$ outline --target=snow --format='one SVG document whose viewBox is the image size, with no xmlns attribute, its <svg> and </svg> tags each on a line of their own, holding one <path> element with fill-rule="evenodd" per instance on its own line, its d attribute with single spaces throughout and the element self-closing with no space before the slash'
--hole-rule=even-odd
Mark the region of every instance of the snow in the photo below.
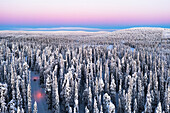
<svg viewBox="0 0 170 113">
<path fill-rule="evenodd" d="M 133 47 L 130 48 L 133 53 L 135 49 L 136 48 L 131 48 Z"/>
<path fill-rule="evenodd" d="M 170 30 L 164 30 L 163 33 L 163 38 L 166 37 L 164 38 L 169 38 L 170 36 Z"/>
<path fill-rule="evenodd" d="M 145 108 L 147 112 L 152 105 L 150 102 L 151 97 L 160 92 L 160 95 L 164 95 L 165 90 L 165 98 L 161 98 L 161 103 L 165 102 L 165 107 L 168 102 L 165 101 L 167 94 L 168 96 L 168 91 L 167 87 L 160 85 L 161 89 L 165 89 L 159 91 L 157 88 L 160 80 L 161 84 L 162 83 L 170 80 L 167 76 L 169 75 L 168 66 L 168 62 L 166 57 L 160 55 L 154 60 L 157 51 L 149 51 L 153 49 L 148 44 L 149 49 L 144 45 L 147 45 L 147 42 L 150 44 L 156 39 L 149 38 L 150 35 L 145 37 L 146 39 L 138 40 L 138 38 L 122 41 L 113 45 L 110 43 L 99 43 L 97 42 L 93 44 L 88 42 L 82 43 L 82 47 L 72 46 L 50 46 L 47 44 L 36 46 L 37 42 L 32 44 L 33 45 L 29 44 L 24 46 L 17 44 L 12 44 L 12 50 L 7 53 L 8 48 L 4 48 L 5 44 L 0 47 L 2 56 L 8 59 L 2 59 L 0 68 L 2 69 L 2 77 L 0 81 L 7 82 L 8 85 L 11 85 L 12 93 L 12 97 L 16 96 L 17 100 L 14 98 L 11 100 L 7 100 L 7 104 L 3 101 L 8 95 L 2 91 L 1 95 L 3 103 L 2 104 L 3 106 L 7 105 L 11 109 L 10 113 L 13 109 L 19 108 L 20 111 L 20 95 L 25 100 L 25 87 L 20 87 L 19 85 L 22 79 L 22 85 L 27 85 L 28 95 L 31 99 L 28 105 L 24 110 L 29 112 L 34 109 L 34 103 L 37 103 L 37 107 L 38 113 L 52 113 L 52 111 L 48 110 L 48 106 L 47 101 L 51 104 L 51 100 L 56 94 L 56 92 L 62 95 L 59 102 L 57 95 L 56 100 L 52 100 L 54 106 L 57 99 L 57 105 L 60 105 L 61 111 L 62 112 L 66 111 L 63 109 L 78 108 L 80 113 L 84 113 L 88 105 L 89 112 L 93 112 L 98 111 L 97 107 L 104 108 L 104 112 L 106 111 L 117 110 L 114 112 L 125 112 L 124 110 L 130 112 L 136 108 L 136 112 L 142 112 Z M 137 74 L 136 69 L 139 68 L 139 73 L 144 70 L 138 63 L 140 64 L 140 62 L 145 62 L 148 66 L 147 71 L 151 73 L 148 76 L 144 77 L 145 82 L 144 87 L 140 87 L 141 85 L 141 76 L 136 83 Z M 163 46 L 163 50 L 169 51 L 169 48 L 164 47 L 167 42 L 168 44 L 168 39 L 167 37 L 170 33 L 168 31 L 163 33 L 159 32 L 157 33 L 163 38 L 156 38 L 157 44 L 153 46 L 158 46 L 158 52 Z M 40 87 L 39 82 L 39 76 L 38 72 L 29 70 L 29 76 L 27 75 L 28 71 L 28 67 L 27 60 L 31 61 L 30 66 L 32 70 L 34 66 L 36 70 L 42 70 L 44 75 L 48 77 L 43 79 L 46 87 L 47 94 L 45 94 L 45 89 Z M 152 81 L 147 82 L 147 79 L 151 79 L 151 74 L 157 76 L 160 70 L 166 75 L 168 75 L 158 79 L 157 78 Z M 112 86 L 108 83 L 111 79 L 115 79 L 115 82 L 117 86 L 117 92 L 110 92 L 113 90 L 109 90 Z M 155 68 L 150 68 L 150 63 L 147 63 L 145 59 L 147 56 L 148 60 L 153 63 Z M 50 86 L 52 85 L 56 86 L 52 88 L 52 97 L 49 96 L 47 92 L 51 91 Z M 149 99 L 146 99 L 146 93 L 143 89 L 148 90 L 150 95 Z M 150 88 L 147 88 L 148 84 L 153 84 L 154 89 L 150 92 Z M 135 50 L 139 50 L 138 53 L 139 57 L 134 57 Z M 139 39 L 147 34 L 143 32 L 143 34 L 139 35 Z M 17 94 L 13 89 L 16 82 Z M 11 81 L 7 78 L 11 73 L 12 77 Z M 106 93 L 108 95 L 106 99 L 102 95 Z M 131 104 L 131 99 L 135 100 L 135 104 Z M 23 54 L 28 55 L 32 52 L 31 57 L 28 57 Z M 136 98 L 135 93 L 141 97 L 142 98 Z M 118 73 L 118 77 L 113 75 L 115 72 Z M 69 101 L 67 100 L 74 97 L 74 104 L 73 100 Z M 133 32 L 128 37 L 134 37 Z M 133 90 L 132 86 L 138 89 L 138 90 Z M 14 101 L 18 103 L 18 106 L 13 103 Z M 23 61 L 22 55 L 26 56 Z M 28 78 L 31 83 L 27 84 Z M 1 90 L 7 89 L 3 86 Z M 54 88 L 58 88 L 55 93 Z M 30 108 L 32 103 L 32 108 L 28 110 L 26 109 Z M 132 60 L 136 60 L 133 62 L 128 62 Z M 155 65 L 161 65 L 156 68 Z M 105 85 L 105 91 L 102 90 Z M 52 43 L 47 40 L 48 44 Z M 31 85 L 31 95 L 30 92 L 30 85 Z M 118 38 L 115 40 L 123 40 Z M 135 45 L 141 43 L 143 45 Z M 67 59 L 66 55 L 70 55 Z M 110 64 L 110 60 L 114 62 Z M 19 72 L 23 72 L 24 76 Z M 137 105 L 139 109 L 136 107 L 132 107 Z M 166 110 L 169 108 L 161 108 Z M 122 34 L 118 34 L 113 36 L 121 35 Z M 17 78 L 16 81 L 14 81 L 14 78 Z M 18 91 L 21 89 L 22 93 Z M 123 107 L 119 109 L 120 105 Z M 148 33 L 153 35 L 152 32 Z M 156 107 L 156 103 L 155 105 L 154 112 Z M 26 49 L 22 49 L 23 46 Z M 143 56 L 139 54 L 145 54 Z M 124 65 L 125 62 L 128 65 Z M 116 70 L 112 70 L 113 67 Z M 134 92 L 134 94 L 128 92 Z M 128 98 L 132 95 L 132 98 Z M 144 109 L 144 105 L 148 105 L 145 107 Z M 126 87 L 127 83 L 129 85 Z M 73 38 L 74 40 L 77 38 Z M 64 89 L 62 92 L 62 88 Z M 16 108 L 12 107 L 16 106 Z M 9 75 L 7 73 L 8 71 Z"/>
<path fill-rule="evenodd" d="M 26 55 L 25 60 L 27 63 L 27 59 L 28 59 Z"/>
<path fill-rule="evenodd" d="M 53 113 L 49 110 L 48 109 L 48 105 L 46 104 L 46 100 L 45 93 L 44 89 L 40 87 L 39 83 L 39 79 L 35 79 L 37 80 L 35 82 L 33 78 L 39 78 L 39 73 L 38 75 L 35 71 L 31 71 L 31 79 L 32 77 L 31 82 L 31 86 L 32 100 L 32 109 L 33 111 L 33 107 L 35 100 L 37 103 L 38 112 L 36 113 Z"/>
<path fill-rule="evenodd" d="M 109 45 L 108 47 L 107 45 L 107 49 L 111 49 L 109 50 L 113 49 L 113 45 Z"/>
</svg>

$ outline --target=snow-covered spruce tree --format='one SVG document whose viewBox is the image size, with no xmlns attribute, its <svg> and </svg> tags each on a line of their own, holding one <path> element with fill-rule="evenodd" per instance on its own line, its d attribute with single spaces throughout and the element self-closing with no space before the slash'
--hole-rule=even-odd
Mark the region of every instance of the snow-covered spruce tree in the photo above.
<svg viewBox="0 0 170 113">
<path fill-rule="evenodd" d="M 137 101 L 135 97 L 134 103 L 133 106 L 134 104 L 133 109 L 133 113 L 137 113 L 138 111 L 137 105 Z"/>
<path fill-rule="evenodd" d="M 94 83 L 93 70 L 92 62 L 90 62 L 88 63 L 89 67 L 89 72 L 88 73 L 89 77 L 88 75 L 89 83 L 89 88 L 90 86 L 93 94 L 94 91 L 94 84 L 92 83 Z M 88 61 L 89 61 L 89 60 L 88 59 Z"/>
<path fill-rule="evenodd" d="M 24 109 L 22 108 L 20 112 L 20 113 L 24 113 Z"/>
<path fill-rule="evenodd" d="M 125 59 L 126 59 L 124 55 L 123 58 L 121 60 L 122 68 L 122 72 L 125 73 L 126 71 L 125 63 Z"/>
<path fill-rule="evenodd" d="M 147 89 L 148 81 L 148 77 L 146 72 L 144 75 L 143 81 L 144 83 L 144 88 L 146 92 Z"/>
<path fill-rule="evenodd" d="M 16 84 L 16 88 L 17 92 L 16 90 L 17 96 L 16 95 L 17 102 L 17 106 L 21 108 L 22 108 L 22 104 L 23 105 L 21 96 L 19 86 L 19 80 L 17 80 L 21 77 L 19 75 L 17 78 Z"/>
<path fill-rule="evenodd" d="M 63 110 L 63 112 L 69 112 L 70 106 L 69 101 L 70 103 L 71 96 L 70 95 L 71 89 L 69 85 L 69 76 L 68 78 L 69 74 L 67 74 L 69 73 L 65 74 L 65 79 L 63 83 L 62 90 L 60 94 L 62 101 L 62 106 L 61 110 Z"/>
<path fill-rule="evenodd" d="M 100 60 L 98 59 L 96 63 L 96 72 L 98 79 L 100 75 Z"/>
<path fill-rule="evenodd" d="M 136 100 L 136 102 L 138 102 L 137 101 L 136 97 L 137 99 L 137 77 L 138 79 L 137 73 L 133 73 L 135 74 L 132 74 L 132 83 L 131 88 L 132 86 L 132 93 L 131 91 L 132 95 L 131 93 L 132 101 L 132 106 L 131 104 L 132 108 L 132 112 L 135 106 L 134 104 L 135 104 L 135 98 Z M 136 103 L 136 105 L 138 104 Z M 137 112 L 137 111 L 136 110 L 136 112 Z"/>
<path fill-rule="evenodd" d="M 70 97 L 71 97 L 69 101 L 71 107 L 75 106 L 74 105 L 75 91 L 75 80 L 77 83 L 77 80 L 73 78 L 77 78 L 74 76 L 78 75 L 74 73 L 75 71 L 74 67 L 72 64 L 71 69 L 70 68 L 68 73 L 69 81 L 70 93 Z"/>
<path fill-rule="evenodd" d="M 41 62 L 41 58 L 39 57 L 41 50 L 37 49 L 35 53 L 36 53 L 35 56 L 35 71 L 38 71 L 38 73 L 40 68 Z"/>
<path fill-rule="evenodd" d="M 100 66 L 100 70 L 99 83 L 98 82 L 99 88 L 98 86 L 99 90 L 99 93 L 100 95 L 103 90 L 104 92 L 104 85 L 105 85 L 103 80 L 103 76 L 101 75 L 103 75 L 102 70 L 102 62 L 101 60 Z"/>
<path fill-rule="evenodd" d="M 72 111 L 72 107 L 69 107 L 68 113 L 74 113 Z"/>
<path fill-rule="evenodd" d="M 122 108 L 121 104 L 122 106 L 121 101 L 119 97 L 118 101 L 118 105 L 117 109 L 118 107 L 117 111 L 118 109 L 118 113 L 122 113 Z"/>
<path fill-rule="evenodd" d="M 55 65 L 53 72 L 54 72 L 54 76 L 57 76 L 58 72 L 58 65 Z"/>
<path fill-rule="evenodd" d="M 34 57 L 35 53 L 34 55 L 34 49 L 32 49 L 31 52 L 31 59 L 30 57 L 31 61 L 31 66 L 30 64 L 31 69 L 34 69 Z"/>
<path fill-rule="evenodd" d="M 23 72 L 22 65 L 22 61 L 20 62 L 19 62 L 18 66 L 19 64 L 18 71 L 19 75 L 22 76 Z"/>
<path fill-rule="evenodd" d="M 100 108 L 100 112 L 98 113 L 103 113 L 103 108 L 101 104 Z"/>
<path fill-rule="evenodd" d="M 131 111 L 131 89 L 129 88 L 127 93 L 126 94 L 126 106 L 125 107 L 126 113 L 131 113 L 132 109 Z"/>
<path fill-rule="evenodd" d="M 32 85 L 28 84 L 27 89 L 27 103 L 28 113 L 31 113 L 32 110 L 31 109 L 32 104 L 31 103 L 31 99 L 32 101 L 31 96 L 31 86 Z"/>
<path fill-rule="evenodd" d="M 103 97 L 103 103 L 104 107 L 103 105 L 104 109 L 104 112 L 109 113 L 115 113 L 115 107 L 114 104 L 111 102 L 111 98 L 110 97 L 106 92 Z"/>
<path fill-rule="evenodd" d="M 160 86 L 160 100 L 162 104 L 164 100 L 164 97 L 165 96 L 164 93 L 166 90 L 165 90 L 166 88 L 164 87 L 164 81 L 165 81 L 165 78 L 164 78 L 164 63 L 163 63 L 163 60 L 161 64 L 162 66 L 160 66 L 160 70 L 159 70 L 160 72 L 159 72 L 159 79 L 158 80 L 159 81 L 159 86 Z M 163 109 L 164 109 L 164 106 L 163 106 Z M 162 70 L 161 67 L 162 67 Z M 164 96 L 163 95 L 164 95 Z"/>
<path fill-rule="evenodd" d="M 55 113 L 59 113 L 60 111 L 59 100 L 58 87 L 57 77 L 55 76 L 53 81 L 52 90 L 53 88 L 52 92 L 53 90 L 52 94 L 52 98 L 53 102 L 52 100 L 53 107 L 53 110 Z"/>
<path fill-rule="evenodd" d="M 105 69 L 104 73 L 105 71 L 104 78 L 105 88 L 105 92 L 109 93 L 109 77 L 110 79 L 109 74 L 108 61 L 109 60 L 106 60 L 105 65 Z"/>
<path fill-rule="evenodd" d="M 115 106 L 111 101 L 108 105 L 108 109 L 109 107 L 108 112 L 109 113 L 115 113 Z"/>
<path fill-rule="evenodd" d="M 35 100 L 34 105 L 33 113 L 37 113 L 38 111 L 37 106 L 37 102 Z"/>
<path fill-rule="evenodd" d="M 15 83 L 14 84 L 15 78 L 14 71 L 13 70 L 13 66 L 11 64 L 11 71 L 10 69 L 11 73 L 10 71 L 11 75 L 11 79 L 9 80 L 11 80 L 10 85 L 11 83 L 11 89 L 14 89 Z"/>
<path fill-rule="evenodd" d="M 88 80 L 86 76 L 86 81 L 85 88 L 83 92 L 83 100 L 86 106 L 88 102 L 88 95 L 89 91 L 87 90 L 89 90 L 88 86 L 89 88 L 88 84 Z"/>
<path fill-rule="evenodd" d="M 151 91 L 153 88 L 153 74 L 151 70 L 150 69 L 149 78 L 149 82 Z"/>
<path fill-rule="evenodd" d="M 92 96 L 91 87 L 89 85 L 88 92 L 88 99 L 87 106 L 90 112 L 92 109 Z"/>
<path fill-rule="evenodd" d="M 96 76 L 94 83 L 94 96 L 97 97 L 98 97 L 98 91 L 99 93 L 98 85 L 99 87 L 98 82 L 98 78 Z"/>
<path fill-rule="evenodd" d="M 28 76 L 29 72 L 28 69 L 29 67 L 27 63 L 25 62 L 21 65 L 23 65 L 23 69 L 22 78 L 24 80 L 25 84 L 28 84 L 29 82 L 29 74 Z"/>
<path fill-rule="evenodd" d="M 162 113 L 162 110 L 161 103 L 159 102 L 155 110 L 155 113 Z"/>
<path fill-rule="evenodd" d="M 157 105 L 160 100 L 160 95 L 159 97 L 160 92 L 158 90 L 158 82 L 156 78 L 154 82 L 154 87 L 153 94 L 154 96 L 152 104 L 153 108 L 154 109 L 155 109 Z M 157 79 L 157 76 L 156 77 Z"/>
<path fill-rule="evenodd" d="M 102 69 L 103 71 L 102 66 L 102 60 L 101 58 L 100 65 L 100 77 L 102 80 L 103 76 L 103 72 Z"/>
<path fill-rule="evenodd" d="M 126 76 L 126 78 L 125 78 L 125 91 L 128 92 L 128 90 L 130 91 L 130 95 L 132 93 L 132 88 L 133 88 L 132 79 L 130 75 Z M 130 90 L 129 89 L 130 89 Z"/>
<path fill-rule="evenodd" d="M 17 112 L 17 113 L 21 113 L 19 106 L 18 105 Z"/>
<path fill-rule="evenodd" d="M 138 77 L 138 93 L 137 97 L 138 105 L 138 112 L 142 112 L 144 108 L 143 109 L 144 105 L 144 86 L 142 86 L 142 82 Z M 150 96 L 150 85 L 148 89 L 149 91 L 148 90 L 149 93 L 148 95 Z M 150 102 L 149 100 L 147 101 Z M 149 99 L 149 97 L 147 98 Z"/>
<path fill-rule="evenodd" d="M 51 84 L 52 86 L 51 82 L 51 78 L 49 74 L 48 74 L 46 79 L 45 92 L 47 96 L 48 109 L 51 109 L 52 107 L 52 90 L 51 92 L 52 88 Z"/>
<path fill-rule="evenodd" d="M 9 108 L 9 112 L 11 113 L 15 113 L 17 110 L 16 106 L 15 108 L 16 104 L 15 100 L 12 99 L 8 104 Z"/>
<path fill-rule="evenodd" d="M 132 73 L 133 73 L 137 72 L 136 61 L 134 59 L 132 62 Z"/>
<path fill-rule="evenodd" d="M 129 67 L 130 69 L 129 64 L 130 63 L 127 63 L 126 70 L 126 75 L 129 75 L 130 71 Z"/>
<path fill-rule="evenodd" d="M 27 77 L 28 81 L 28 84 L 31 84 L 31 71 L 28 71 L 28 79 Z"/>
<path fill-rule="evenodd" d="M 94 98 L 94 103 L 93 112 L 95 113 L 99 113 L 99 110 L 97 104 L 96 98 Z"/>
<path fill-rule="evenodd" d="M 23 108 L 25 109 L 27 105 L 27 103 L 25 102 L 27 102 L 26 98 L 27 96 L 27 92 L 25 86 L 26 88 L 25 84 L 26 86 L 25 81 L 26 80 L 22 79 L 21 82 L 22 95 L 23 101 Z"/>
<path fill-rule="evenodd" d="M 7 88 L 7 84 L 1 84 L 0 82 L 0 112 L 4 113 L 7 112 L 7 108 L 5 100 L 6 98 L 8 89 Z"/>
<path fill-rule="evenodd" d="M 44 70 L 46 66 L 47 68 L 46 63 L 46 56 L 44 52 L 44 50 L 43 50 L 41 63 L 40 68 L 40 78 L 39 76 L 40 80 L 40 85 L 45 84 L 44 81 L 45 83 L 44 79 L 45 79 L 44 75 L 45 77 Z"/>
<path fill-rule="evenodd" d="M 99 110 L 100 112 L 101 110 L 102 102 L 101 98 L 101 94 L 100 94 L 97 99 L 98 99 L 97 102 Z"/>
<path fill-rule="evenodd" d="M 119 113 L 124 112 L 125 112 L 126 100 L 125 90 L 124 89 L 121 95 L 119 95 L 120 100 L 119 103 Z"/>
<path fill-rule="evenodd" d="M 117 88 L 119 88 L 118 91 L 120 97 L 122 94 L 122 79 L 120 79 L 119 87 Z"/>
<path fill-rule="evenodd" d="M 5 80 L 2 81 L 7 82 L 7 73 L 6 64 L 4 64 L 3 69 L 4 67 L 3 72 L 3 77 L 1 77 Z"/>
<path fill-rule="evenodd" d="M 85 109 L 85 113 L 90 113 L 89 109 L 88 109 L 86 105 Z"/>
<path fill-rule="evenodd" d="M 168 91 L 169 93 L 170 89 L 168 89 L 169 87 L 168 85 L 168 88 L 166 87 L 164 94 L 163 107 L 165 111 L 165 113 L 168 113 L 170 109 L 170 107 L 168 103 L 169 101 L 169 96 L 167 95 L 169 95 Z"/>
<path fill-rule="evenodd" d="M 114 78 L 113 80 L 112 78 L 110 88 L 110 92 L 111 98 L 114 104 L 116 105 L 116 86 Z"/>
<path fill-rule="evenodd" d="M 151 99 L 150 88 L 150 84 L 148 84 L 147 96 L 146 97 L 145 110 L 144 109 L 145 113 L 151 113 L 152 112 L 152 108 L 151 101 L 152 103 Z"/>
<path fill-rule="evenodd" d="M 75 80 L 74 84 L 75 82 L 74 86 L 75 84 L 75 88 L 74 101 L 74 113 L 79 113 L 79 109 L 78 100 L 78 87 L 77 80 Z"/>
<path fill-rule="evenodd" d="M 60 80 L 59 78 L 60 82 L 60 88 L 62 88 L 64 77 L 64 60 L 62 54 L 59 54 L 59 59 L 60 57 L 59 61 L 59 65 L 60 69 L 59 74 Z"/>
</svg>

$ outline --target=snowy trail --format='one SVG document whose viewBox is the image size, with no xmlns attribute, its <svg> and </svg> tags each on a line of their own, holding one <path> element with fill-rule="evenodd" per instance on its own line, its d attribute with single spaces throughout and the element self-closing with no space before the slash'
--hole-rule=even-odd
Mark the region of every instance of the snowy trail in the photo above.
<svg viewBox="0 0 170 113">
<path fill-rule="evenodd" d="M 31 87 L 32 101 L 32 111 L 33 109 L 33 105 L 36 100 L 37 103 L 38 113 L 51 113 L 48 109 L 48 105 L 46 104 L 45 93 L 44 89 L 40 87 L 39 82 L 39 74 L 35 73 L 37 72 L 31 71 Z"/>
</svg>

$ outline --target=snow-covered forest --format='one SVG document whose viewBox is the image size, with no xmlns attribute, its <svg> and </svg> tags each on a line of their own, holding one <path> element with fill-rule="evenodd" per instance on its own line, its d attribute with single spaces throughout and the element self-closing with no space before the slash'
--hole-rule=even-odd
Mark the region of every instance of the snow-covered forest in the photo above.
<svg viewBox="0 0 170 113">
<path fill-rule="evenodd" d="M 57 35 L 34 34 L 24 33 L 13 34 L 3 33 L 0 34 L 0 113 L 36 113 L 42 111 L 41 107 L 38 107 L 39 103 L 35 98 L 31 91 L 33 91 L 34 87 L 33 83 L 37 81 L 40 88 L 44 91 L 45 95 L 42 95 L 45 101 L 47 109 L 46 113 L 107 113 L 166 113 L 170 113 L 170 63 L 170 56 L 168 52 L 170 49 L 168 44 L 169 39 L 163 41 L 167 43 L 163 43 L 160 39 L 163 33 L 159 31 L 149 30 L 155 39 L 147 40 L 147 35 L 144 34 L 145 29 L 142 36 L 133 40 L 132 38 L 115 38 L 120 31 L 113 33 L 89 33 L 83 33 L 71 35 L 70 33 L 66 35 L 61 34 Z M 146 39 L 146 43 L 150 43 L 150 47 L 144 45 Z M 32 78 L 33 73 L 37 74 L 36 78 Z M 120 32 L 120 37 L 126 37 L 123 35 Z M 126 33 L 127 37 L 129 37 L 130 33 Z M 60 36 L 65 38 L 55 38 Z M 102 40 L 102 36 L 105 38 Z M 97 39 L 98 35 L 100 38 Z M 39 79 L 38 81 L 34 80 Z"/>
</svg>

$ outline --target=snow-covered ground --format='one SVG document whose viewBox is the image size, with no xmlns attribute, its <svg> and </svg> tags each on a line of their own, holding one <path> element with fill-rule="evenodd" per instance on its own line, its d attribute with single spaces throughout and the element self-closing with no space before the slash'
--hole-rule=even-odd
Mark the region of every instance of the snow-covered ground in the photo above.
<svg viewBox="0 0 170 113">
<path fill-rule="evenodd" d="M 113 49 L 113 45 L 109 45 L 108 47 L 107 45 L 107 49 L 111 49 L 109 50 Z"/>
<path fill-rule="evenodd" d="M 163 37 L 168 38 L 170 38 L 170 30 L 164 30 L 163 35 Z"/>
<path fill-rule="evenodd" d="M 135 48 L 132 48 L 131 46 L 131 51 L 134 52 Z"/>
<path fill-rule="evenodd" d="M 35 100 L 37 103 L 38 113 L 51 113 L 48 109 L 48 105 L 46 103 L 45 93 L 44 89 L 40 87 L 39 82 L 39 73 L 38 75 L 35 71 L 31 71 L 31 86 L 32 100 L 32 109 L 33 111 L 33 107 Z M 36 81 L 33 80 L 36 79 Z"/>
</svg>

